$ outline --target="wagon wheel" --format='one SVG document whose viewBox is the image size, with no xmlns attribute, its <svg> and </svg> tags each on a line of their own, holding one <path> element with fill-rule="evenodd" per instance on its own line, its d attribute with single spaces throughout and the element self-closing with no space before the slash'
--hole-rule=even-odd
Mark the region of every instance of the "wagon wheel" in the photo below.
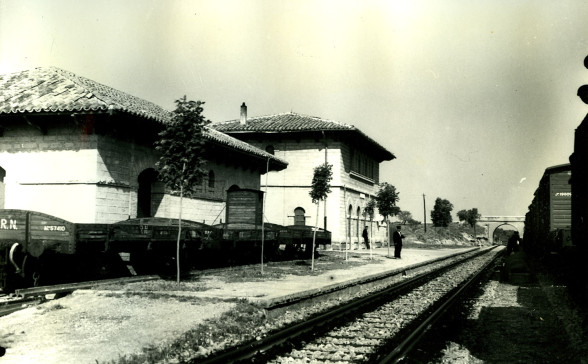
<svg viewBox="0 0 588 364">
<path fill-rule="evenodd" d="M 278 259 L 278 258 L 280 254 L 279 247 L 279 242 L 273 241 L 269 241 L 271 242 L 267 242 L 264 246 L 264 260 L 269 261 Z"/>
<path fill-rule="evenodd" d="M 96 259 L 97 271 L 98 277 L 102 279 L 105 278 L 110 278 L 120 276 L 124 271 L 124 266 L 118 254 L 113 252 L 106 252 L 97 255 Z"/>
</svg>

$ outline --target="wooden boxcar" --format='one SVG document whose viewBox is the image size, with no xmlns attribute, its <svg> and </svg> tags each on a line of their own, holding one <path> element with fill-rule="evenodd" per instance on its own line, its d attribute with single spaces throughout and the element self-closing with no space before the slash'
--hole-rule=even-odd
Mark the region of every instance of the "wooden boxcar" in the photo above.
<svg viewBox="0 0 588 364">
<path fill-rule="evenodd" d="M 571 206 L 572 195 L 570 182 L 571 174 L 571 164 L 563 164 L 547 168 L 539 183 L 525 220 L 525 247 L 528 251 L 538 255 L 557 251 L 564 247 L 572 245 L 571 232 L 572 213 Z"/>
<path fill-rule="evenodd" d="M 571 273 L 574 278 L 570 280 L 575 291 L 581 298 L 585 305 L 588 303 L 588 114 L 578 127 L 575 132 L 574 149 L 573 153 L 570 157 L 572 176 L 571 182 L 572 200 L 572 240 L 576 249 L 569 260 Z M 586 57 L 585 64 L 588 68 L 588 57 Z"/>
<path fill-rule="evenodd" d="M 580 248 L 585 255 L 588 251 L 588 114 L 575 131 L 574 148 L 573 154 L 570 157 L 572 176 L 571 182 L 572 202 L 572 241 Z"/>
</svg>

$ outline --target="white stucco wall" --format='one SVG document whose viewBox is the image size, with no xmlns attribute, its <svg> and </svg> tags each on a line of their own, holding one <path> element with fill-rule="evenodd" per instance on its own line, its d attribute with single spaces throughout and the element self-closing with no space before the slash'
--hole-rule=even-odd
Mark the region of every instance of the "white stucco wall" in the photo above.
<svg viewBox="0 0 588 364">
<path fill-rule="evenodd" d="M 270 172 L 267 180 L 266 221 L 283 225 L 292 225 L 294 221 L 294 209 L 301 206 L 305 211 L 306 225 L 316 225 L 317 205 L 312 203 L 309 193 L 315 166 L 325 163 L 325 151 L 323 141 L 317 141 L 311 138 L 298 140 L 250 140 L 249 142 L 262 150 L 268 145 L 273 145 L 276 156 L 289 162 L 288 169 L 278 172 Z M 349 147 L 342 142 L 330 140 L 327 152 L 327 162 L 333 166 L 333 179 L 331 183 L 331 192 L 327 198 L 327 228 L 332 234 L 332 240 L 334 244 L 348 241 L 347 235 L 348 217 L 348 206 L 352 205 L 351 226 L 351 242 L 357 243 L 357 207 L 362 213 L 370 195 L 374 197 L 379 188 L 377 184 L 378 173 L 376 169 L 376 179 L 371 181 L 351 177 L 348 169 Z M 384 225 L 377 225 L 382 219 L 379 215 L 374 217 L 371 240 L 380 241 L 385 240 L 386 236 Z M 325 210 L 322 201 L 319 210 L 319 227 L 324 227 Z M 360 229 L 359 234 L 361 241 L 361 233 L 363 229 L 364 219 L 362 214 L 359 222 Z M 266 176 L 261 176 L 261 189 L 265 190 Z"/>
<path fill-rule="evenodd" d="M 97 152 L 93 150 L 72 150 L 54 151 L 36 151 L 11 153 L 7 151 L 0 152 L 0 166 L 6 170 L 5 185 L 5 208 L 34 210 L 57 216 L 72 221 L 93 222 L 95 214 L 95 207 L 93 202 L 96 197 L 96 168 Z"/>
<path fill-rule="evenodd" d="M 49 130 L 48 135 L 44 135 L 23 125 L 24 130 L 14 129 L 0 137 L 0 166 L 7 172 L 4 181 L 4 208 L 33 210 L 56 216 L 73 222 L 88 223 L 110 223 L 137 217 L 137 208 L 138 175 L 144 170 L 155 167 L 157 156 L 155 149 L 106 136 L 76 134 L 71 127 L 63 127 Z M 206 164 L 208 170 L 213 169 L 215 176 L 217 193 L 209 198 L 195 199 L 183 198 L 183 218 L 211 224 L 226 220 L 224 214 L 226 190 L 233 184 L 243 188 L 259 189 L 260 179 L 258 171 L 241 164 L 210 161 Z M 161 189 L 158 202 L 152 211 L 156 217 L 179 217 L 179 197 L 163 194 Z"/>
</svg>

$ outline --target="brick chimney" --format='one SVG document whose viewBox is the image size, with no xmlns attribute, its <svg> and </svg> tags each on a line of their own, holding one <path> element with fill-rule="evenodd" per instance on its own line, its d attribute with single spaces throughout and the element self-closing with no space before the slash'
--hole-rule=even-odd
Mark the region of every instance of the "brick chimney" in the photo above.
<svg viewBox="0 0 588 364">
<path fill-rule="evenodd" d="M 241 125 L 245 125 L 247 122 L 247 107 L 245 103 L 246 102 L 243 102 L 240 108 L 240 123 Z"/>
</svg>

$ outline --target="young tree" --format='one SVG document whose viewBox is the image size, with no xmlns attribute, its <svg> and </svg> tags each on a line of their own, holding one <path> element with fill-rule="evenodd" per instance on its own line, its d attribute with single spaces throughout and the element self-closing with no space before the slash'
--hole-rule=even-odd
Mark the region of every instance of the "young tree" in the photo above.
<svg viewBox="0 0 588 364">
<path fill-rule="evenodd" d="M 202 114 L 204 101 L 188 101 L 185 96 L 175 101 L 176 107 L 169 122 L 165 123 L 164 128 L 159 134 L 159 138 L 155 144 L 155 149 L 162 153 L 156 165 L 159 173 L 159 178 L 173 194 L 179 193 L 180 201 L 179 221 L 177 243 L 177 282 L 180 283 L 180 248 L 182 205 L 182 201 L 184 194 L 190 195 L 194 186 L 200 184 L 205 173 L 203 126 L 209 123 Z"/>
<path fill-rule="evenodd" d="M 371 197 L 366 204 L 364 211 L 366 217 L 369 217 L 370 223 L 370 237 L 373 236 L 372 228 L 373 220 L 375 213 L 376 203 L 375 199 Z"/>
<path fill-rule="evenodd" d="M 387 230 L 387 234 L 388 256 L 390 255 L 390 239 L 389 222 L 388 217 L 396 215 L 400 212 L 400 208 L 395 205 L 399 200 L 399 194 L 396 190 L 395 186 L 391 185 L 386 182 L 380 183 L 380 188 L 376 196 L 376 202 L 379 213 L 383 216 L 386 223 Z"/>
<path fill-rule="evenodd" d="M 315 167 L 311 186 L 311 190 L 309 194 L 312 200 L 312 202 L 317 204 L 317 208 L 316 221 L 315 228 L 313 236 L 312 253 L 312 262 L 311 269 L 314 270 L 314 257 L 316 236 L 316 232 L 318 228 L 319 202 L 325 199 L 330 191 L 330 182 L 332 179 L 332 164 L 325 163 L 316 167 Z"/>
<path fill-rule="evenodd" d="M 451 211 L 453 210 L 453 206 L 447 199 L 442 199 L 438 197 L 435 202 L 434 208 L 431 212 L 431 218 L 434 226 L 439 227 L 446 227 L 452 222 Z"/>
</svg>

